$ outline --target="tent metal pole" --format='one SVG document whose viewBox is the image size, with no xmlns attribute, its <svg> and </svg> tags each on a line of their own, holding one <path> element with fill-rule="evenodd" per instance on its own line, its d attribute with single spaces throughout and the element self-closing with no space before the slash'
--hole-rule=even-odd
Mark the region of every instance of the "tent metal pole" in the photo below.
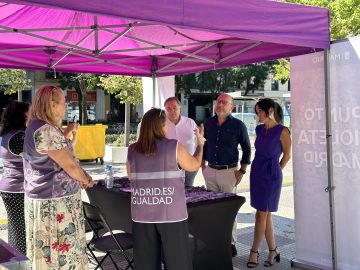
<svg viewBox="0 0 360 270">
<path fill-rule="evenodd" d="M 156 99 L 156 77 L 155 73 L 152 74 L 152 78 L 153 94 L 153 107 L 157 106 L 156 105 L 155 103 Z"/>
<path fill-rule="evenodd" d="M 147 44 L 152 45 L 160 49 L 165 49 L 176 52 L 183 55 L 195 58 L 201 60 L 205 62 L 214 64 L 215 62 L 214 60 L 201 56 L 193 54 L 194 53 L 189 53 L 185 51 L 178 50 L 166 45 L 162 45 L 146 40 L 132 36 L 127 35 L 123 35 L 127 38 L 130 39 Z M 109 30 L 106 32 L 115 32 Z"/>
<path fill-rule="evenodd" d="M 103 53 L 104 51 L 120 38 L 132 29 L 133 29 L 132 25 L 131 27 L 129 27 L 120 33 L 106 44 L 99 50 L 99 54 Z"/>
<path fill-rule="evenodd" d="M 259 41 L 254 44 L 248 46 L 243 49 L 240 50 L 232 54 L 227 56 L 227 57 L 222 58 L 219 62 L 220 63 L 222 63 L 240 54 L 250 50 L 257 47 L 263 43 Z"/>
<path fill-rule="evenodd" d="M 186 59 L 191 57 L 189 56 L 185 56 L 185 57 L 178 59 L 163 67 L 159 69 L 158 68 L 158 72 L 160 72 L 180 62 L 185 60 Z M 194 52 L 193 53 L 194 55 L 199 53 L 209 48 L 209 47 L 215 45 L 213 44 L 206 44 L 205 46 Z"/>
<path fill-rule="evenodd" d="M 330 76 L 329 55 L 330 51 L 325 49 L 324 54 L 324 70 L 325 92 L 325 101 L 326 123 L 326 135 L 327 157 L 327 165 L 328 181 L 328 185 L 325 191 L 329 193 L 330 221 L 331 239 L 332 263 L 332 269 L 337 270 L 337 256 L 336 235 L 334 199 L 334 191 L 335 189 L 333 175 L 333 162 L 332 139 L 332 132 L 331 109 L 331 99 Z"/>
<path fill-rule="evenodd" d="M 0 52 L 0 56 L 3 58 L 11 59 L 12 60 L 22 63 L 24 63 L 32 65 L 41 67 L 45 67 L 47 68 L 48 66 L 44 64 L 40 64 L 37 62 L 29 60 L 27 60 L 17 57 L 7 55 Z"/>
<path fill-rule="evenodd" d="M 59 63 L 69 55 L 74 49 L 75 48 L 70 48 L 67 53 L 66 53 L 50 67 L 53 68 L 59 64 L 57 63 Z M 83 42 L 91 36 L 94 32 L 95 31 L 92 31 L 85 36 L 77 43 L 76 42 L 75 46 L 81 45 L 82 41 Z"/>
</svg>

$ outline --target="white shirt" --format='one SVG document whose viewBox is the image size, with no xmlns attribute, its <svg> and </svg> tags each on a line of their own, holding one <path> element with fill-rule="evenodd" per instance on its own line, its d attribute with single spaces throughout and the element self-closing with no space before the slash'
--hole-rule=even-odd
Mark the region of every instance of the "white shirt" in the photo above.
<svg viewBox="0 0 360 270">
<path fill-rule="evenodd" d="M 188 151 L 191 155 L 193 155 L 196 149 L 197 143 L 195 132 L 194 130 L 198 128 L 195 122 L 190 118 L 184 116 L 180 116 L 180 121 L 175 125 L 170 121 L 168 119 L 168 127 L 167 138 L 170 139 L 177 139 Z"/>
</svg>

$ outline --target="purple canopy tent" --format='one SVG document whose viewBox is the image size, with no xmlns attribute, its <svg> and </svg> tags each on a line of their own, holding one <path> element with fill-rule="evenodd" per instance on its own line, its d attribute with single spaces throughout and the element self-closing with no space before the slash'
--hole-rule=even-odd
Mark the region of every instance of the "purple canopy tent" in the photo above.
<svg viewBox="0 0 360 270">
<path fill-rule="evenodd" d="M 156 77 L 204 71 L 304 54 L 324 50 L 326 77 L 327 144 L 328 148 L 329 193 L 330 207 L 332 209 L 332 164 L 330 108 L 329 97 L 327 56 L 330 45 L 329 20 L 329 13 L 327 9 L 266 0 L 145 0 L 127 1 L 99 0 L 0 0 L 7 3 L 0 3 L 0 68 L 16 68 L 34 70 L 53 70 L 65 72 L 96 73 Z M 333 218 L 331 216 L 333 267 L 336 270 L 336 254 Z"/>
<path fill-rule="evenodd" d="M 163 0 L 150 1 L 146 0 L 128 1 L 98 0 L 89 1 L 79 0 L 52 0 L 14 1 L 10 0 L 0 4 L 0 67 L 39 70 L 57 69 L 56 71 L 118 74 L 140 76 L 165 76 L 210 70 L 304 54 L 329 48 L 329 14 L 327 9 L 272 1 L 256 0 L 228 0 L 224 1 L 210 0 L 169 1 Z"/>
</svg>

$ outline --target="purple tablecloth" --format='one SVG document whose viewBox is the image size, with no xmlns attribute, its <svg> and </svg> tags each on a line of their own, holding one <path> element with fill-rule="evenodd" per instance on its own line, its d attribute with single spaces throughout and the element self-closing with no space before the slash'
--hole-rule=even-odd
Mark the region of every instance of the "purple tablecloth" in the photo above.
<svg viewBox="0 0 360 270">
<path fill-rule="evenodd" d="M 204 201 L 219 199 L 223 198 L 236 196 L 236 194 L 231 193 L 221 192 L 209 191 L 204 188 L 206 187 L 186 187 L 185 190 L 186 196 L 186 200 L 187 204 Z M 118 191 L 116 190 L 121 191 L 129 193 L 131 193 L 130 182 L 127 177 L 114 177 L 114 186 L 111 190 Z M 95 185 L 101 186 L 105 186 L 105 181 L 103 180 L 97 180 Z"/>
<path fill-rule="evenodd" d="M 191 251 L 194 270 L 233 270 L 231 251 L 231 237 L 232 229 L 238 210 L 245 202 L 245 198 L 231 193 L 215 192 L 210 192 L 202 187 L 195 187 L 193 188 L 186 188 L 186 193 L 188 216 L 189 234 L 189 243 Z M 99 207 L 110 225 L 112 229 L 132 233 L 131 205 L 130 186 L 127 178 L 115 178 L 114 187 L 110 189 L 105 188 L 103 180 L 98 181 L 97 185 L 92 188 L 86 189 L 87 194 L 91 203 Z"/>
</svg>

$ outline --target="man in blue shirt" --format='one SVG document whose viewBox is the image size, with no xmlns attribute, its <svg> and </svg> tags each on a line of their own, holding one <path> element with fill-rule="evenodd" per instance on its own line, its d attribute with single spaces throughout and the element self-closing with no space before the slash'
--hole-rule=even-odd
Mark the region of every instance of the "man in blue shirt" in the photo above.
<svg viewBox="0 0 360 270">
<path fill-rule="evenodd" d="M 202 166 L 202 170 L 206 185 L 208 190 L 234 193 L 237 186 L 246 172 L 247 165 L 250 164 L 251 150 L 250 142 L 245 124 L 241 121 L 231 116 L 234 106 L 232 97 L 225 93 L 223 93 L 218 96 L 215 106 L 216 115 L 206 120 L 204 127 L 204 136 L 206 139 L 204 150 L 204 154 Z M 234 257 L 238 254 L 235 246 L 236 240 L 236 222 L 235 222 L 232 235 L 232 256 Z M 238 145 L 240 144 L 242 152 L 242 157 L 240 161 L 240 169 L 238 164 L 239 156 Z M 205 161 L 207 161 L 207 167 Z"/>
</svg>

